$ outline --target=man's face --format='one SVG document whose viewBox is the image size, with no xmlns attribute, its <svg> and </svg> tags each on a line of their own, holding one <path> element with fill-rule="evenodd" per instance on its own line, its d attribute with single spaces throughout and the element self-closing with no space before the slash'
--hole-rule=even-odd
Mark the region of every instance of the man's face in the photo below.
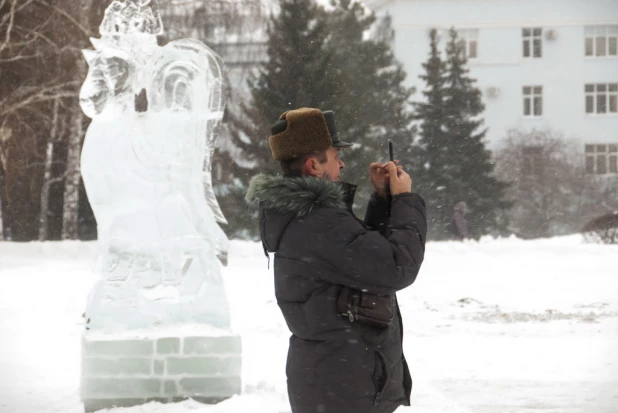
<svg viewBox="0 0 618 413">
<path fill-rule="evenodd" d="M 311 174 L 320 178 L 329 179 L 336 182 L 340 180 L 340 175 L 341 171 L 345 166 L 344 162 L 340 159 L 340 149 L 332 147 L 326 150 L 327 161 L 324 163 L 320 163 L 316 161 L 315 165 L 316 169 L 309 170 Z"/>
</svg>

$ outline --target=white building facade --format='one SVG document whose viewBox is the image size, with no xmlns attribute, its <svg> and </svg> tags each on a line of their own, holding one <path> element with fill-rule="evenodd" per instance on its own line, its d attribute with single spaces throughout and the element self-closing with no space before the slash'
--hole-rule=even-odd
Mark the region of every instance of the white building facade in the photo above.
<svg viewBox="0 0 618 413">
<path fill-rule="evenodd" d="M 412 98 L 420 101 L 425 85 L 418 76 L 424 71 L 421 65 L 429 56 L 429 30 L 436 27 L 442 34 L 441 47 L 448 39 L 448 29 L 454 27 L 465 41 L 471 75 L 482 92 L 486 109 L 483 115 L 488 131 L 487 138 L 489 148 L 496 148 L 512 127 L 524 131 L 551 129 L 581 142 L 581 150 L 586 153 L 586 172 L 601 175 L 618 174 L 618 0 L 367 0 L 365 4 L 380 16 L 389 15 L 394 29 L 394 50 L 396 58 L 403 64 L 408 76 L 406 81 L 409 86 L 416 86 L 418 93 Z"/>
</svg>

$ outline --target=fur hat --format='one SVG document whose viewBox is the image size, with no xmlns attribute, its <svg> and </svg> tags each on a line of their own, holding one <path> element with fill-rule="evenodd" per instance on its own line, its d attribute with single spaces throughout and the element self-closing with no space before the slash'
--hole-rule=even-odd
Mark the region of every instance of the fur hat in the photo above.
<svg viewBox="0 0 618 413">
<path fill-rule="evenodd" d="M 339 134 L 336 130 L 334 115 L 333 111 L 323 111 L 313 108 L 301 108 L 284 112 L 279 119 L 271 128 L 272 135 L 268 138 L 273 158 L 278 161 L 284 161 L 296 158 L 313 152 L 326 150 L 330 147 L 348 147 L 353 145 L 339 140 Z"/>
</svg>

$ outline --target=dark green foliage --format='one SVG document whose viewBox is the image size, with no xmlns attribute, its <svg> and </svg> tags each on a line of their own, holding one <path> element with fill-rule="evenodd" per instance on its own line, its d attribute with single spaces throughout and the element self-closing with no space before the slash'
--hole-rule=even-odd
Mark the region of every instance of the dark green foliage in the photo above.
<svg viewBox="0 0 618 413">
<path fill-rule="evenodd" d="M 482 129 L 483 121 L 480 117 L 484 109 L 480 91 L 475 85 L 475 81 L 468 76 L 467 61 L 461 50 L 456 31 L 450 30 L 450 38 L 446 48 L 446 62 L 441 59 L 436 29 L 430 32 L 431 51 L 428 61 L 424 64 L 425 74 L 420 76 L 427 84 L 424 102 L 415 104 L 416 119 L 420 121 L 420 136 L 414 173 L 417 183 L 416 188 L 427 200 L 431 239 L 448 239 L 452 237 L 452 220 L 453 208 L 459 201 L 465 201 L 469 207 L 468 218 L 470 237 L 477 238 L 485 234 L 506 232 L 507 224 L 505 211 L 510 205 L 504 199 L 507 185 L 494 178 L 494 166 L 491 160 L 491 153 L 486 149 L 484 141 L 486 129 Z"/>
<path fill-rule="evenodd" d="M 234 175 L 237 181 L 226 198 L 221 198 L 223 210 L 230 222 L 227 233 L 233 236 L 246 235 L 256 236 L 258 227 L 255 213 L 248 211 L 246 206 L 237 203 L 252 176 L 260 172 L 272 174 L 280 173 L 279 164 L 272 159 L 268 145 L 269 128 L 284 111 L 301 107 L 314 107 L 336 111 L 337 128 L 343 140 L 353 142 L 356 146 L 342 152 L 346 165 L 344 180 L 358 185 L 357 206 L 365 205 L 370 191 L 368 168 L 370 161 L 386 161 L 386 139 L 395 140 L 398 158 L 404 161 L 411 147 L 413 136 L 410 114 L 405 110 L 412 91 L 401 85 L 406 75 L 395 60 L 387 40 L 368 38 L 363 35 L 373 28 L 376 18 L 359 4 L 346 0 L 334 1 L 330 10 L 326 11 L 312 0 L 280 0 L 280 14 L 271 18 L 268 33 L 268 61 L 250 83 L 252 101 L 244 105 L 241 113 L 228 113 L 228 122 L 231 126 L 233 143 L 242 151 L 243 161 L 234 159 Z"/>
<path fill-rule="evenodd" d="M 419 76 L 426 84 L 426 89 L 422 92 L 425 100 L 414 104 L 415 110 L 415 119 L 419 120 L 419 139 L 416 147 L 413 171 L 414 187 L 425 199 L 427 203 L 429 230 L 428 236 L 439 239 L 445 236 L 447 217 L 450 212 L 448 195 L 444 190 L 448 186 L 450 173 L 448 169 L 450 156 L 448 137 L 444 130 L 443 125 L 445 117 L 445 98 L 446 66 L 440 56 L 437 31 L 433 29 L 430 33 L 430 55 L 428 60 L 422 65 L 426 73 Z M 444 207 L 447 211 L 441 211 Z"/>
<path fill-rule="evenodd" d="M 232 172 L 234 176 L 233 183 L 222 186 L 218 185 L 216 189 L 224 213 L 228 219 L 229 225 L 225 228 L 229 236 L 257 238 L 257 212 L 248 207 L 243 200 L 250 178 L 258 172 L 278 173 L 278 164 L 272 161 L 268 144 L 269 126 L 286 110 L 302 106 L 317 107 L 324 104 L 322 78 L 317 76 L 320 68 L 324 72 L 325 59 L 321 54 L 326 33 L 324 11 L 310 0 L 290 0 L 280 2 L 280 15 L 271 16 L 268 29 L 267 61 L 261 69 L 256 77 L 250 80 L 251 102 L 242 102 L 238 112 L 227 110 L 226 119 L 233 145 L 238 149 L 237 155 L 243 159 L 229 157 L 233 165 Z"/>
</svg>

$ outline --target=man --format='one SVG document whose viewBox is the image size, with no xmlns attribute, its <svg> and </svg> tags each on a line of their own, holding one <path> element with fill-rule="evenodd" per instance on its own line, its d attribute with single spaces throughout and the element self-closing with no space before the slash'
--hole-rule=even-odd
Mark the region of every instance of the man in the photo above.
<svg viewBox="0 0 618 413">
<path fill-rule="evenodd" d="M 454 210 L 452 221 L 452 226 L 454 237 L 457 240 L 463 241 L 465 239 L 469 238 L 468 231 L 468 222 L 466 217 L 467 209 L 467 205 L 463 200 L 455 205 Z"/>
<path fill-rule="evenodd" d="M 341 141 L 336 131 L 333 111 L 303 108 L 285 112 L 273 126 L 269 142 L 273 157 L 281 163 L 284 177 L 259 175 L 252 179 L 247 195 L 247 202 L 259 207 L 261 236 L 265 250 L 274 253 L 275 294 L 291 333 L 287 364 L 288 392 L 293 413 L 391 413 L 400 405 L 409 405 L 412 382 L 402 350 L 402 323 L 394 292 L 413 284 L 423 260 L 426 234 L 425 204 L 420 196 L 411 192 L 411 177 L 393 162 L 385 164 L 375 163 L 370 164 L 370 179 L 377 193 L 372 195 L 364 223 L 350 212 L 355 187 L 339 182 L 340 172 L 345 166 L 340 157 L 340 150 L 352 145 Z M 392 204 L 387 203 L 386 182 L 389 182 Z"/>
</svg>

